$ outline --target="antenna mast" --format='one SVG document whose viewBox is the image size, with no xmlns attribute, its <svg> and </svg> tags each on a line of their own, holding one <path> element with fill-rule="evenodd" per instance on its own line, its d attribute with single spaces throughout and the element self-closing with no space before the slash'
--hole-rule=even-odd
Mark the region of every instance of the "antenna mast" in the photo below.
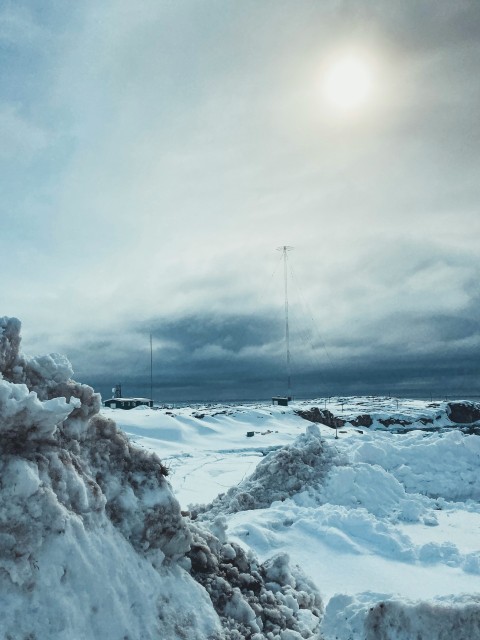
<svg viewBox="0 0 480 640">
<path fill-rule="evenodd" d="M 292 395 L 291 386 L 291 375 L 290 352 L 289 322 L 288 295 L 287 261 L 287 252 L 293 250 L 292 246 L 285 245 L 277 248 L 278 251 L 282 251 L 283 255 L 284 269 L 284 282 L 285 304 L 285 330 L 286 352 L 287 382 L 287 397 L 290 399 Z"/>
<path fill-rule="evenodd" d="M 152 406 L 153 408 L 153 359 L 152 338 L 152 333 L 150 333 L 150 398 Z"/>
</svg>

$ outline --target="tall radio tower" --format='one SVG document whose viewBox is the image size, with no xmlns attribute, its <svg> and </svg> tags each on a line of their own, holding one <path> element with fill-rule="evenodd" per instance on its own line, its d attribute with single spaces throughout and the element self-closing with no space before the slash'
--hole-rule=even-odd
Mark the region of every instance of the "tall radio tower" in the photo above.
<svg viewBox="0 0 480 640">
<path fill-rule="evenodd" d="M 286 353 L 287 384 L 287 396 L 289 399 L 292 397 L 291 380 L 290 346 L 289 329 L 289 320 L 288 297 L 287 259 L 287 253 L 293 249 L 293 247 L 285 245 L 281 247 L 278 247 L 277 250 L 283 252 L 284 272 L 284 282 L 285 304 L 285 331 Z"/>
</svg>

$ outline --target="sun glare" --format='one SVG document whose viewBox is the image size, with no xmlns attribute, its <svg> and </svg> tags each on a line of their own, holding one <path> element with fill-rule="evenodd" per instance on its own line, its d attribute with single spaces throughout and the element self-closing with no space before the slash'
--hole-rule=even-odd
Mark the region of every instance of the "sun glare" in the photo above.
<svg viewBox="0 0 480 640">
<path fill-rule="evenodd" d="M 373 72 L 370 64 L 365 60 L 360 57 L 349 55 L 335 60 L 331 62 L 326 71 L 324 79 L 324 90 L 325 96 L 330 105 L 335 108 L 344 111 L 352 111 L 363 107 L 369 100 L 371 96 L 373 87 Z"/>
</svg>

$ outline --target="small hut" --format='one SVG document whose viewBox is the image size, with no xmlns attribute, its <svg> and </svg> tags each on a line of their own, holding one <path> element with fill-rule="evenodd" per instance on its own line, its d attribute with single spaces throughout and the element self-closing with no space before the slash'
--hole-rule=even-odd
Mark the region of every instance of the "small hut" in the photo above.
<svg viewBox="0 0 480 640">
<path fill-rule="evenodd" d="M 274 396 L 276 397 L 272 397 L 272 403 L 273 405 L 284 406 L 288 406 L 289 401 L 292 398 L 286 397 Z"/>
<path fill-rule="evenodd" d="M 131 398 L 115 397 L 104 401 L 104 406 L 114 409 L 130 409 L 134 408 L 138 406 L 144 406 L 153 407 L 153 401 L 149 399 L 145 398 Z"/>
</svg>

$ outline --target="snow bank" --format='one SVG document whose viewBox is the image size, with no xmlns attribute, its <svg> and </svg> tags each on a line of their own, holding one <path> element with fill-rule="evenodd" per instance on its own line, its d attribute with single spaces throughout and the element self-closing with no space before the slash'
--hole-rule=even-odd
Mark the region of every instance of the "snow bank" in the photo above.
<svg viewBox="0 0 480 640">
<path fill-rule="evenodd" d="M 217 521 L 215 533 L 184 518 L 166 477 L 168 471 L 156 455 L 133 446 L 112 420 L 99 416 L 100 398 L 90 387 L 71 381 L 72 370 L 66 358 L 56 355 L 30 359 L 20 354 L 20 322 L 4 317 L 0 321 L 0 447 L 0 631 L 11 640 L 30 638 L 104 640 L 123 638 L 139 639 L 236 640 L 247 637 L 245 630 L 256 639 L 314 638 L 322 615 L 321 599 L 312 584 L 282 558 L 276 572 L 227 542 L 224 527 Z"/>
<path fill-rule="evenodd" d="M 327 607 L 322 631 L 326 640 L 349 640 L 353 639 L 372 640 L 411 640 L 417 638 L 440 640 L 472 640 L 480 637 L 480 596 L 459 595 L 446 598 L 437 598 L 427 602 L 413 602 L 409 600 L 390 597 L 380 594 L 367 592 L 356 596 L 339 595 L 331 599 Z"/>
<path fill-rule="evenodd" d="M 96 416 L 101 401 L 91 388 L 70 380 L 71 368 L 65 358 L 55 355 L 29 360 L 19 353 L 19 321 L 3 318 L 0 322 L 0 362 L 3 368 L 0 384 L 0 429 L 2 454 L 0 458 L 0 575 L 1 629 L 5 637 L 16 639 L 31 637 L 62 639 L 73 637 L 89 639 L 126 637 L 139 638 L 206 638 L 221 634 L 221 626 L 205 591 L 173 562 L 189 551 L 191 537 L 165 476 L 166 470 L 156 456 L 132 447 L 112 422 Z M 187 600 L 180 612 L 169 600 L 181 593 Z"/>
<path fill-rule="evenodd" d="M 439 640 L 470 640 L 480 637 L 480 599 L 469 596 L 456 598 L 447 602 L 443 601 L 414 603 L 398 601 L 380 602 L 370 609 L 365 622 L 365 640 L 377 640 L 381 638 L 388 640 L 409 640 L 413 638 L 430 637 Z"/>
<path fill-rule="evenodd" d="M 434 498 L 439 497 L 453 501 L 480 500 L 480 486 L 478 482 L 478 470 L 480 462 L 480 438 L 475 435 L 468 435 L 456 430 L 443 433 L 425 434 L 420 432 L 412 432 L 394 440 L 387 434 L 365 434 L 362 439 L 352 445 L 351 462 L 373 464 L 381 466 L 399 481 L 408 493 L 420 493 Z"/>
</svg>

